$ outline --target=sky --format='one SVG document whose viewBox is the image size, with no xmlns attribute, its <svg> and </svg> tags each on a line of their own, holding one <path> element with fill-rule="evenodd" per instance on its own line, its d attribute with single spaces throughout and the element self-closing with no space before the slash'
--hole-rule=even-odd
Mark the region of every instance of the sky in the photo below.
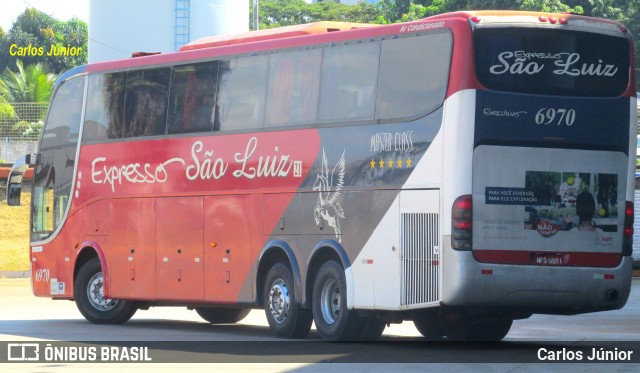
<svg viewBox="0 0 640 373">
<path fill-rule="evenodd" d="M 85 22 L 88 22 L 89 14 L 89 0 L 0 0 L 0 25 L 7 33 L 16 19 L 26 8 L 35 8 L 62 21 L 67 21 L 75 16 Z"/>
</svg>

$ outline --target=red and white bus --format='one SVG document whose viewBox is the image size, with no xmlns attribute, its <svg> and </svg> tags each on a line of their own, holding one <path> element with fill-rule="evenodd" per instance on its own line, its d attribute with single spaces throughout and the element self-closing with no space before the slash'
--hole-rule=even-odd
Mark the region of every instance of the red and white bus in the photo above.
<svg viewBox="0 0 640 373">
<path fill-rule="evenodd" d="M 426 338 L 502 340 L 515 320 L 535 314 L 574 314 L 622 308 L 629 295 L 632 269 L 633 197 L 636 121 L 632 38 L 625 27 L 614 22 L 575 15 L 487 11 L 450 13 L 414 22 L 382 26 L 321 23 L 248 33 L 232 38 L 207 38 L 190 43 L 179 52 L 91 64 L 71 70 L 58 80 L 38 151 L 15 164 L 8 187 L 9 204 L 19 203 L 21 174 L 28 163 L 34 164 L 30 253 L 34 294 L 75 301 L 81 313 L 93 323 L 123 323 L 138 309 L 166 305 L 192 307 L 211 323 L 239 322 L 252 308 L 263 308 L 273 333 L 281 337 L 305 337 L 313 321 L 320 336 L 329 341 L 379 338 L 386 324 L 411 319 Z"/>
</svg>

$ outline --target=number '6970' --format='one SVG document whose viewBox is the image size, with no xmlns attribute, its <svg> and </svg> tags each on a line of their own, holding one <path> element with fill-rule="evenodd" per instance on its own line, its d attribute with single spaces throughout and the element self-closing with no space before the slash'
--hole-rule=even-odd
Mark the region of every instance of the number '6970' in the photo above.
<svg viewBox="0 0 640 373">
<path fill-rule="evenodd" d="M 553 124 L 560 126 L 561 125 L 571 126 L 575 122 L 576 114 L 574 109 L 552 108 L 542 108 L 537 112 L 535 116 L 535 120 L 536 124 L 552 125 Z"/>
<path fill-rule="evenodd" d="M 35 278 L 36 282 L 48 282 L 50 279 L 50 270 L 48 269 L 37 269 L 35 274 Z"/>
</svg>

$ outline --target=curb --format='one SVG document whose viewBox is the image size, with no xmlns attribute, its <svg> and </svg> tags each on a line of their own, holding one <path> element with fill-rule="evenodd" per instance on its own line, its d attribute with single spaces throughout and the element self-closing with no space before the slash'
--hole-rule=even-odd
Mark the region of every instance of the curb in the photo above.
<svg viewBox="0 0 640 373">
<path fill-rule="evenodd" d="M 30 269 L 26 271 L 0 271 L 0 278 L 30 278 L 31 273 Z M 635 278 L 640 278 L 640 269 L 634 269 L 632 273 L 632 277 Z"/>
<path fill-rule="evenodd" d="M 28 271 L 0 271 L 0 278 L 30 278 L 31 270 L 26 270 Z"/>
</svg>

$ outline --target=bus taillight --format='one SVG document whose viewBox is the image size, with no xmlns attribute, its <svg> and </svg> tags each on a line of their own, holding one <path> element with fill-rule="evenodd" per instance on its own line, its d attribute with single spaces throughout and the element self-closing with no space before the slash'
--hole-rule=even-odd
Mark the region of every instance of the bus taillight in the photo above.
<svg viewBox="0 0 640 373">
<path fill-rule="evenodd" d="M 632 249 L 634 230 L 633 226 L 634 222 L 634 204 L 630 201 L 626 201 L 625 206 L 625 215 L 623 233 L 623 252 L 622 252 L 624 256 L 631 256 L 633 248 Z"/>
<path fill-rule="evenodd" d="M 451 240 L 452 248 L 459 250 L 471 250 L 472 246 L 472 195 L 464 195 L 459 197 L 454 201 L 452 209 L 452 233 Z"/>
</svg>

